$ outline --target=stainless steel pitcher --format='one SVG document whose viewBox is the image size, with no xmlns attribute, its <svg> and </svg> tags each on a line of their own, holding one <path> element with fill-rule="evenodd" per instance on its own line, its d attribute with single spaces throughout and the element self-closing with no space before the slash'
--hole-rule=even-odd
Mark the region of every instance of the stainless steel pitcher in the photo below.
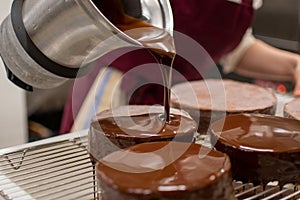
<svg viewBox="0 0 300 200">
<path fill-rule="evenodd" d="M 106 53 L 114 49 L 127 46 L 140 46 L 139 42 L 129 37 L 112 24 L 99 10 L 91 0 L 14 0 L 10 15 L 3 21 L 0 31 L 0 54 L 6 66 L 9 79 L 24 89 L 30 90 L 34 87 L 41 88 L 49 88 L 58 86 L 69 78 L 76 78 L 79 73 L 83 74 L 89 71 L 93 62 Z M 173 26 L 173 18 L 171 8 L 168 0 L 121 0 L 128 5 L 128 9 L 134 8 L 134 13 L 140 13 L 138 17 L 157 27 L 165 29 L 172 34 Z"/>
</svg>

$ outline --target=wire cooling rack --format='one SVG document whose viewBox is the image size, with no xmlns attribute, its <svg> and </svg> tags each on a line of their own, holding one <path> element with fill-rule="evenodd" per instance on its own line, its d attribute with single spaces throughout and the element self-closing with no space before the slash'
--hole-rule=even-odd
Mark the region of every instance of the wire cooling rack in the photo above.
<svg viewBox="0 0 300 200">
<path fill-rule="evenodd" d="M 87 131 L 69 134 L 6 149 L 0 150 L 0 196 L 8 200 L 54 200 L 76 199 L 91 200 L 98 196 L 101 199 L 96 191 L 96 185 L 94 169 L 89 157 L 86 149 L 87 141 Z M 278 187 L 276 182 L 268 184 L 265 189 L 261 186 L 255 186 L 250 183 L 234 182 L 233 183 L 237 199 L 260 199 L 269 200 L 274 199 L 289 200 L 300 199 L 300 188 L 293 185 L 287 185 L 282 188 Z M 207 138 L 203 136 L 197 138 L 197 143 L 201 143 L 207 145 Z"/>
</svg>

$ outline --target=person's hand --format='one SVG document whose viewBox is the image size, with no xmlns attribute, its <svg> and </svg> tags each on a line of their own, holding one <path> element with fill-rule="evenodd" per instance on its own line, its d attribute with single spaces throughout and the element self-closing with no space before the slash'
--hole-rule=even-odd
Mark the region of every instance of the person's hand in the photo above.
<svg viewBox="0 0 300 200">
<path fill-rule="evenodd" d="M 298 56 L 297 63 L 296 68 L 295 66 L 295 70 L 294 77 L 295 81 L 294 96 L 300 96 L 300 56 Z"/>
</svg>

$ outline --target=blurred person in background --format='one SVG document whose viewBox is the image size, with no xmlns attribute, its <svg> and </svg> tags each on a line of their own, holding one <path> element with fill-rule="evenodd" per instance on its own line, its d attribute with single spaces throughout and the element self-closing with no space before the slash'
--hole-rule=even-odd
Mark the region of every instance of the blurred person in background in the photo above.
<svg viewBox="0 0 300 200">
<path fill-rule="evenodd" d="M 291 81 L 295 83 L 294 95 L 300 95 L 300 55 L 270 46 L 264 42 L 257 39 L 253 36 L 251 27 L 253 20 L 255 9 L 258 9 L 262 4 L 262 0 L 170 0 L 173 12 L 174 22 L 174 30 L 190 37 L 202 46 L 216 64 L 220 64 L 224 73 L 234 72 L 248 77 L 280 81 Z M 71 92 L 65 107 L 61 125 L 61 133 L 68 133 L 80 129 L 85 129 L 89 127 L 89 121 L 94 114 L 110 106 L 108 103 L 106 106 L 98 106 L 100 109 L 90 112 L 85 108 L 86 112 L 80 112 L 83 104 L 87 108 L 101 103 L 90 100 L 89 98 L 96 98 L 87 94 L 96 88 L 92 86 L 98 76 L 108 76 L 113 78 L 102 83 L 101 90 L 111 84 L 116 84 L 123 74 L 136 67 L 148 63 L 155 62 L 154 58 L 145 50 L 135 50 L 119 57 L 109 64 L 109 70 L 101 70 L 107 65 L 106 61 L 109 56 L 113 56 L 113 52 L 109 55 L 100 58 L 98 62 L 99 66 L 86 76 L 75 80 L 77 86 Z M 132 77 L 123 80 L 120 87 L 121 93 L 125 94 L 125 102 L 132 104 L 162 104 L 163 100 L 163 90 L 162 86 L 148 84 L 138 88 L 135 86 L 139 84 L 138 78 Z M 202 79 L 203 78 L 195 68 L 200 66 L 193 66 L 183 58 L 176 56 L 173 67 L 189 81 Z M 147 68 L 148 72 L 146 77 L 139 78 L 146 79 L 150 81 L 159 75 Z M 81 124 L 74 128 L 74 119 L 81 118 Z M 177 50 L 182 44 L 176 38 L 176 33 L 174 37 Z M 183 80 L 173 76 L 173 85 Z M 98 99 L 104 98 L 109 99 L 111 96 L 103 94 Z M 124 98 L 120 94 L 117 98 Z"/>
</svg>

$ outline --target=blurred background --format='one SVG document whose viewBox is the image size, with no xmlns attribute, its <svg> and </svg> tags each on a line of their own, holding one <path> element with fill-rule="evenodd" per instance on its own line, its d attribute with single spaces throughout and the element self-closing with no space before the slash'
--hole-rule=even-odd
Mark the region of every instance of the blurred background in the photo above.
<svg viewBox="0 0 300 200">
<path fill-rule="evenodd" d="M 300 53 L 300 0 L 263 0 L 263 6 L 256 11 L 254 20 L 253 25 L 253 32 L 256 38 L 260 39 L 273 46 L 286 50 L 293 52 Z M 269 87 L 281 93 L 284 92 L 288 92 L 293 90 L 293 84 L 290 82 L 279 82 L 260 80 L 253 80 L 246 77 L 242 77 L 232 73 L 230 74 L 224 74 L 223 76 L 225 77 L 248 82 L 252 82 L 261 86 Z"/>
<path fill-rule="evenodd" d="M 0 89 L 1 93 L 0 116 L 0 149 L 57 135 L 59 134 L 60 121 L 64 103 L 71 85 L 71 81 L 58 88 L 50 90 L 35 90 L 32 93 L 26 92 L 15 86 L 7 80 L 2 61 L 0 63 Z M 300 53 L 300 0 L 264 0 L 264 5 L 256 13 L 253 28 L 254 33 L 257 38 L 261 39 L 274 46 L 290 51 Z M 255 83 L 263 86 L 270 87 L 276 90 L 284 88 L 284 90 L 289 91 L 293 89 L 293 84 L 288 82 L 284 83 L 270 82 L 262 80 L 252 80 L 245 77 L 241 77 L 233 73 L 224 75 L 224 77 Z M 9 13 L 12 0 L 2 0 L 0 3 L 0 23 Z"/>
<path fill-rule="evenodd" d="M 256 16 L 253 28 L 255 36 L 277 47 L 300 53 L 300 0 L 264 0 L 263 7 L 256 12 Z"/>
</svg>

